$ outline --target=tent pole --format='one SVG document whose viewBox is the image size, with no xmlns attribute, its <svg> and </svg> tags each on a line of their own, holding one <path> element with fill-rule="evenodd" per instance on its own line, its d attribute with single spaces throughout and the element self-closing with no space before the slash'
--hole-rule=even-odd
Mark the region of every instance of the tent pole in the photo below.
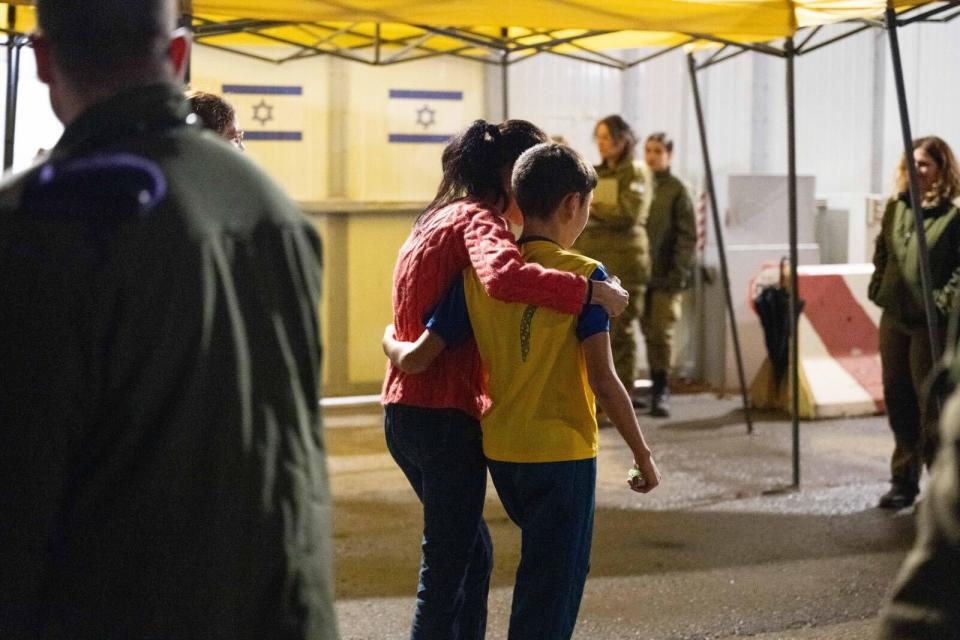
<svg viewBox="0 0 960 640">
<path fill-rule="evenodd" d="M 798 316 L 799 282 L 797 275 L 798 261 L 798 210 L 797 197 L 795 80 L 794 69 L 796 53 L 793 38 L 789 37 L 785 42 L 786 60 L 786 82 L 788 177 L 789 257 L 790 267 L 789 292 L 790 362 L 790 397 L 791 403 L 793 488 L 799 488 L 800 482 L 799 396 L 799 345 Z"/>
<path fill-rule="evenodd" d="M 937 362 L 941 353 L 937 328 L 937 312 L 933 301 L 931 272 L 928 247 L 923 219 L 919 181 L 913 157 L 913 145 L 898 37 L 896 11 L 889 5 L 885 13 L 885 18 L 895 81 L 903 143 L 909 182 L 909 195 L 914 218 L 914 227 L 920 255 L 920 274 L 932 361 Z"/>
<path fill-rule="evenodd" d="M 11 170 L 14 160 L 14 148 L 17 112 L 17 98 L 19 81 L 21 44 L 15 31 L 17 8 L 13 5 L 9 5 L 7 12 L 8 25 L 11 31 L 7 36 L 7 64 L 6 68 L 7 74 L 5 116 L 3 171 Z"/>
<path fill-rule="evenodd" d="M 709 153 L 705 122 L 697 78 L 696 62 L 692 53 L 687 55 L 688 66 L 695 107 L 704 165 L 706 185 L 714 227 L 717 235 L 717 244 L 726 304 L 730 322 L 746 424 L 748 434 L 753 432 L 752 416 L 748 397 L 741 350 L 732 297 L 721 222 L 714 185 L 713 173 Z"/>
<path fill-rule="evenodd" d="M 186 29 L 192 38 L 193 34 L 192 4 L 192 0 L 181 0 L 181 4 L 180 27 Z M 191 82 L 192 70 L 193 43 L 191 40 L 188 55 L 184 76 L 184 85 L 189 87 Z"/>
<path fill-rule="evenodd" d="M 501 58 L 501 73 L 502 95 L 502 121 L 506 121 L 509 117 L 509 83 L 508 62 L 509 50 L 504 48 Z M 501 36 L 506 44 L 508 37 L 508 28 L 501 28 Z"/>
</svg>

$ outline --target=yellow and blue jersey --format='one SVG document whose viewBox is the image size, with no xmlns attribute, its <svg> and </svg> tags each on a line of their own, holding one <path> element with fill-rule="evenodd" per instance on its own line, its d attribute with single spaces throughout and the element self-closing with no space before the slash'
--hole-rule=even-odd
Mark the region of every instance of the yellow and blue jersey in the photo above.
<svg viewBox="0 0 960 640">
<path fill-rule="evenodd" d="M 597 427 L 594 395 L 590 387 L 580 342 L 597 333 L 609 330 L 609 317 L 599 305 L 587 305 L 579 316 L 571 316 L 533 305 L 500 302 L 489 297 L 472 269 L 467 269 L 462 280 L 456 282 L 426 324 L 429 329 L 444 338 L 448 345 L 456 345 L 473 335 L 476 340 L 486 374 L 492 407 L 482 419 L 484 453 L 492 460 L 508 462 L 556 462 L 593 458 L 597 453 Z M 595 280 L 606 280 L 606 272 L 597 261 L 565 250 L 552 241 L 542 238 L 529 238 L 520 242 L 525 261 L 580 274 Z"/>
</svg>

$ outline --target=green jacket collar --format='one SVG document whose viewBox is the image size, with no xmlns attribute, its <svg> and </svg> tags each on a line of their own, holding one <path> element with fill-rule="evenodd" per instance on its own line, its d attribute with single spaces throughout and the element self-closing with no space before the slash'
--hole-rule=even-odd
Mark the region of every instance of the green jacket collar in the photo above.
<svg viewBox="0 0 960 640">
<path fill-rule="evenodd" d="M 51 154 L 54 159 L 82 154 L 109 145 L 118 140 L 128 139 L 152 131 L 186 125 L 186 118 L 191 111 L 181 91 L 169 83 L 157 83 L 127 90 L 89 108 L 79 116 L 67 127 Z"/>
<path fill-rule="evenodd" d="M 632 154 L 621 158 L 614 168 L 611 169 L 603 160 L 599 165 L 595 165 L 596 172 L 600 175 L 615 175 L 628 170 L 632 172 L 633 170 L 634 158 Z"/>
</svg>

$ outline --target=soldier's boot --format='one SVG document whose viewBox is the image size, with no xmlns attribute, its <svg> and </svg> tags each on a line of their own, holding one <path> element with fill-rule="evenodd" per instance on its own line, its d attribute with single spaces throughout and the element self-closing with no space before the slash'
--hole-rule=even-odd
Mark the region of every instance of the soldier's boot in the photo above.
<svg viewBox="0 0 960 640">
<path fill-rule="evenodd" d="M 918 491 L 916 487 L 894 482 L 891 486 L 890 490 L 881 496 L 878 503 L 878 507 L 885 509 L 890 509 L 899 510 L 910 506 L 915 502 Z"/>
<path fill-rule="evenodd" d="M 668 385 L 667 371 L 660 370 L 652 372 L 651 406 L 650 415 L 654 417 L 670 417 L 670 412 L 669 402 L 670 396 L 670 391 Z"/>
</svg>

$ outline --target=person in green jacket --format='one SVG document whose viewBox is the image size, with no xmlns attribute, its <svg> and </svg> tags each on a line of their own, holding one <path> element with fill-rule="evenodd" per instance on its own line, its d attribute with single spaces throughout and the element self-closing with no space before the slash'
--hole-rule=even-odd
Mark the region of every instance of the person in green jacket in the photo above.
<svg viewBox="0 0 960 640">
<path fill-rule="evenodd" d="M 899 509 L 913 504 L 918 492 L 922 465 L 932 463 L 937 447 L 936 399 L 925 397 L 924 384 L 932 368 L 932 361 L 921 286 L 919 249 L 915 233 L 914 217 L 909 200 L 906 164 L 902 159 L 897 176 L 895 193 L 885 210 L 873 260 L 875 268 L 868 289 L 869 298 L 883 309 L 879 330 L 884 398 L 895 445 L 891 463 L 891 489 L 878 500 L 881 508 Z M 942 338 L 960 281 L 960 214 L 954 201 L 960 194 L 960 173 L 954 154 L 944 141 L 935 136 L 914 140 L 913 157 L 919 176 L 925 229 L 929 252 L 937 326 Z"/>
<path fill-rule="evenodd" d="M 657 417 L 669 417 L 669 393 L 668 378 L 672 361 L 675 326 L 681 316 L 682 292 L 688 285 L 688 277 L 694 262 L 696 246 L 696 219 L 690 194 L 684 183 L 671 173 L 673 142 L 666 133 L 658 132 L 648 136 L 645 142 L 645 161 L 653 176 L 653 194 L 646 227 L 650 245 L 651 275 L 646 291 L 640 324 L 645 338 L 647 358 L 653 385 L 651 395 L 651 415 Z"/>
<path fill-rule="evenodd" d="M 46 162 L 4 183 L 0 191 L 0 491 L 0 638 L 142 639 L 335 640 L 338 636 L 333 601 L 331 506 L 320 417 L 319 240 L 308 220 L 264 172 L 213 134 L 191 125 L 181 83 L 190 41 L 176 26 L 176 0 L 37 0 L 39 31 L 32 37 L 39 78 L 48 85 L 52 107 L 66 128 Z"/>
<path fill-rule="evenodd" d="M 615 368 L 621 381 L 632 397 L 636 407 L 640 403 L 633 395 L 637 369 L 636 356 L 638 343 L 636 323 L 642 314 L 645 287 L 650 279 L 650 260 L 646 224 L 650 202 L 651 178 L 649 171 L 633 158 L 637 139 L 629 124 L 620 115 L 609 115 L 595 125 L 594 136 L 602 163 L 594 167 L 599 177 L 587 226 L 573 248 L 582 254 L 602 262 L 611 276 L 616 276 L 631 297 L 626 311 L 611 320 L 610 338 Z"/>
<path fill-rule="evenodd" d="M 905 560 L 891 593 L 891 598 L 881 615 L 880 640 L 960 640 L 960 511 L 960 390 L 956 390 L 945 404 L 940 425 L 940 447 L 930 475 L 926 497 L 920 505 L 917 520 L 918 532 L 914 547 Z M 960 383 L 960 359 L 955 358 L 950 369 L 953 385 Z"/>
</svg>

